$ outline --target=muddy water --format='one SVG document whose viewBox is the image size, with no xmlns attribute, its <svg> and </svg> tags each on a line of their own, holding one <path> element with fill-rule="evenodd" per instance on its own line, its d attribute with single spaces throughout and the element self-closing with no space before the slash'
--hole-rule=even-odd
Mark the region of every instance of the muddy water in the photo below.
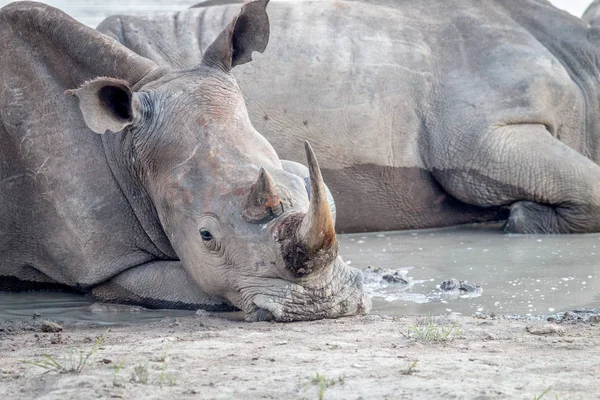
<svg viewBox="0 0 600 400">
<path fill-rule="evenodd" d="M 340 239 L 343 258 L 353 266 L 365 268 L 369 265 L 398 271 L 409 283 L 390 283 L 380 278 L 381 274 L 367 273 L 366 278 L 374 299 L 374 311 L 386 314 L 412 314 L 457 312 L 469 315 L 477 312 L 503 314 L 551 314 L 569 309 L 600 306 L 600 235 L 504 235 L 498 225 L 481 225 L 446 229 L 362 235 L 346 235 Z M 481 287 L 472 293 L 458 291 L 444 292 L 439 289 L 442 282 L 454 278 Z"/>
<path fill-rule="evenodd" d="M 365 271 L 366 282 L 373 299 L 373 313 L 394 315 L 456 312 L 469 315 L 477 312 L 503 314 L 552 314 L 574 308 L 600 308 L 600 234 L 552 236 L 530 235 L 504 235 L 497 224 L 424 231 L 343 235 L 339 237 L 342 257 L 353 266 L 366 270 L 369 266 L 385 269 L 387 274 L 404 277 L 404 282 L 392 283 L 382 279 L 382 272 Z M 116 323 L 155 320 L 168 316 L 191 315 L 191 312 L 166 310 L 150 311 L 133 308 L 114 308 L 97 305 L 87 296 L 52 292 L 14 294 L 0 293 L 0 319 L 27 318 L 35 314 L 60 320 L 87 320 L 105 323 Z M 474 293 L 458 291 L 446 292 L 440 291 L 440 283 L 454 278 L 479 287 Z"/>
<path fill-rule="evenodd" d="M 90 297 L 79 294 L 47 291 L 43 292 L 8 293 L 0 292 L 0 320 L 7 320 L 27 318 L 45 318 L 61 321 L 87 321 L 102 324 L 117 324 L 154 321 L 169 317 L 193 315 L 192 311 L 174 310 L 147 310 L 136 307 L 113 305 L 96 304 Z"/>
</svg>

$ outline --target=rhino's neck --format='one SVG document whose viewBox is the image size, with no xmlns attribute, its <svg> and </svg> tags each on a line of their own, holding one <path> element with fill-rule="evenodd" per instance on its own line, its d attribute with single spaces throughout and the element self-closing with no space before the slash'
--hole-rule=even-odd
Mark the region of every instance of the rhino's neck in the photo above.
<svg viewBox="0 0 600 400">
<path fill-rule="evenodd" d="M 108 134 L 103 135 L 102 140 L 107 160 L 114 177 L 128 201 L 136 217 L 137 221 L 141 226 L 146 234 L 151 244 L 146 250 L 161 259 L 177 259 L 177 255 L 173 249 L 169 240 L 161 225 L 156 209 L 146 189 L 140 180 L 136 165 L 136 153 L 134 148 L 132 135 L 126 134 Z"/>
</svg>

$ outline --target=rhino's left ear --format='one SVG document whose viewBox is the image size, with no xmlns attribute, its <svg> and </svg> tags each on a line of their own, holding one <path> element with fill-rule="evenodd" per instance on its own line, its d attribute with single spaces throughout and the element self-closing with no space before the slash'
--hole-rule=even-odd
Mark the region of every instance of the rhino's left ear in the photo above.
<svg viewBox="0 0 600 400">
<path fill-rule="evenodd" d="M 207 49 L 202 58 L 202 64 L 219 68 L 228 72 L 235 66 L 246 63 L 252 60 L 252 54 L 254 51 L 263 52 L 267 45 L 270 33 L 269 20 L 266 11 L 266 6 L 270 0 L 254 0 L 244 4 L 240 13 L 217 38 Z"/>
<path fill-rule="evenodd" d="M 95 132 L 103 135 L 107 130 L 117 133 L 133 123 L 135 116 L 138 111 L 138 104 L 137 99 L 127 82 L 118 79 L 106 78 L 97 78 L 85 83 L 77 89 L 71 90 L 67 90 L 65 94 L 76 96 L 79 100 L 79 106 L 85 121 L 89 128 Z"/>
</svg>

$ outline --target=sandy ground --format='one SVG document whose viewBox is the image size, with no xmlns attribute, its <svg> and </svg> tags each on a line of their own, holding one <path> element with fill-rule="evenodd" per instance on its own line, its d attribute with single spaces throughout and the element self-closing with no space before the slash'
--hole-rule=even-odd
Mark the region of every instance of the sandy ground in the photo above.
<svg viewBox="0 0 600 400">
<path fill-rule="evenodd" d="M 396 399 L 412 398 L 433 399 L 532 399 L 548 390 L 544 399 L 591 399 L 600 396 L 597 385 L 600 374 L 600 326 L 596 323 L 550 323 L 543 320 L 531 321 L 453 316 L 437 317 L 431 329 L 456 326 L 446 341 L 416 340 L 415 336 L 423 323 L 424 317 L 382 317 L 373 315 L 335 320 L 295 323 L 244 323 L 204 314 L 199 316 L 164 320 L 160 322 L 107 328 L 82 324 L 65 324 L 59 333 L 43 332 L 41 319 L 0 323 L 0 399 L 78 399 L 101 398 L 152 399 L 198 398 L 207 399 Z M 45 353 L 69 369 L 68 355 L 73 352 L 73 364 L 77 365 L 79 348 L 87 355 L 95 348 L 80 374 L 48 371 L 31 364 L 44 359 Z M 103 337 L 102 343 L 95 347 L 97 337 Z"/>
</svg>

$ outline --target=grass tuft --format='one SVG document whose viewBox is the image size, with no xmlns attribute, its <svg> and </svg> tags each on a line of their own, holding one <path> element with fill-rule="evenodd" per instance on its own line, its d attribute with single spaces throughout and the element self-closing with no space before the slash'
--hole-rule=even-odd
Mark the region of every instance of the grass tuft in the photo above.
<svg viewBox="0 0 600 400">
<path fill-rule="evenodd" d="M 533 400 L 539 400 L 541 399 L 551 390 L 552 386 L 550 386 L 542 392 L 539 396 L 535 396 L 534 395 Z"/>
<path fill-rule="evenodd" d="M 315 373 L 315 376 L 310 378 L 308 384 L 316 385 L 318 390 L 318 399 L 323 400 L 326 389 L 337 384 L 344 385 L 345 383 L 345 376 L 341 376 L 336 379 L 332 379 L 328 378 L 323 374 Z"/>
<path fill-rule="evenodd" d="M 461 327 L 454 322 L 453 324 L 449 325 L 440 324 L 435 322 L 431 315 L 428 315 L 423 323 L 416 326 L 412 326 L 408 328 L 407 336 L 416 340 L 429 341 L 451 341 L 458 337 L 462 332 Z"/>
<path fill-rule="evenodd" d="M 148 382 L 149 376 L 148 367 L 147 363 L 143 364 L 139 364 L 133 368 L 133 370 L 131 375 L 130 382 L 143 384 L 147 384 Z"/>
<path fill-rule="evenodd" d="M 124 385 L 121 381 L 119 374 L 124 367 L 125 363 L 125 360 L 123 360 L 119 363 L 114 365 L 113 368 L 113 386 L 116 387 L 123 387 Z"/>
<path fill-rule="evenodd" d="M 167 350 L 166 346 L 162 356 L 162 357 L 159 358 L 159 361 L 162 362 L 161 371 L 158 382 L 159 386 L 162 388 L 163 384 L 165 383 L 169 385 L 169 386 L 173 386 L 177 384 L 177 380 L 175 376 L 171 374 L 166 373 L 167 363 Z"/>
<path fill-rule="evenodd" d="M 23 362 L 46 370 L 46 373 L 50 372 L 54 372 L 62 374 L 80 374 L 89 363 L 90 359 L 96 354 L 103 342 L 105 336 L 109 331 L 108 329 L 105 334 L 97 338 L 93 345 L 87 350 L 80 346 L 76 352 L 73 348 L 69 348 L 68 355 L 59 360 L 48 354 L 44 354 L 42 359 L 33 361 L 25 360 Z"/>
<path fill-rule="evenodd" d="M 157 378 L 153 373 L 152 375 L 147 361 L 143 364 L 141 363 L 134 367 L 129 382 L 141 384 L 158 384 L 162 389 L 163 385 L 174 386 L 177 384 L 177 380 L 176 376 L 166 372 L 168 355 L 166 346 L 161 356 L 152 358 L 150 361 L 162 363 L 159 368 L 160 372 Z"/>
<path fill-rule="evenodd" d="M 415 368 L 417 364 L 420 361 L 416 360 L 407 368 L 407 369 L 402 372 L 403 375 L 412 375 L 414 371 L 415 373 Z"/>
</svg>

